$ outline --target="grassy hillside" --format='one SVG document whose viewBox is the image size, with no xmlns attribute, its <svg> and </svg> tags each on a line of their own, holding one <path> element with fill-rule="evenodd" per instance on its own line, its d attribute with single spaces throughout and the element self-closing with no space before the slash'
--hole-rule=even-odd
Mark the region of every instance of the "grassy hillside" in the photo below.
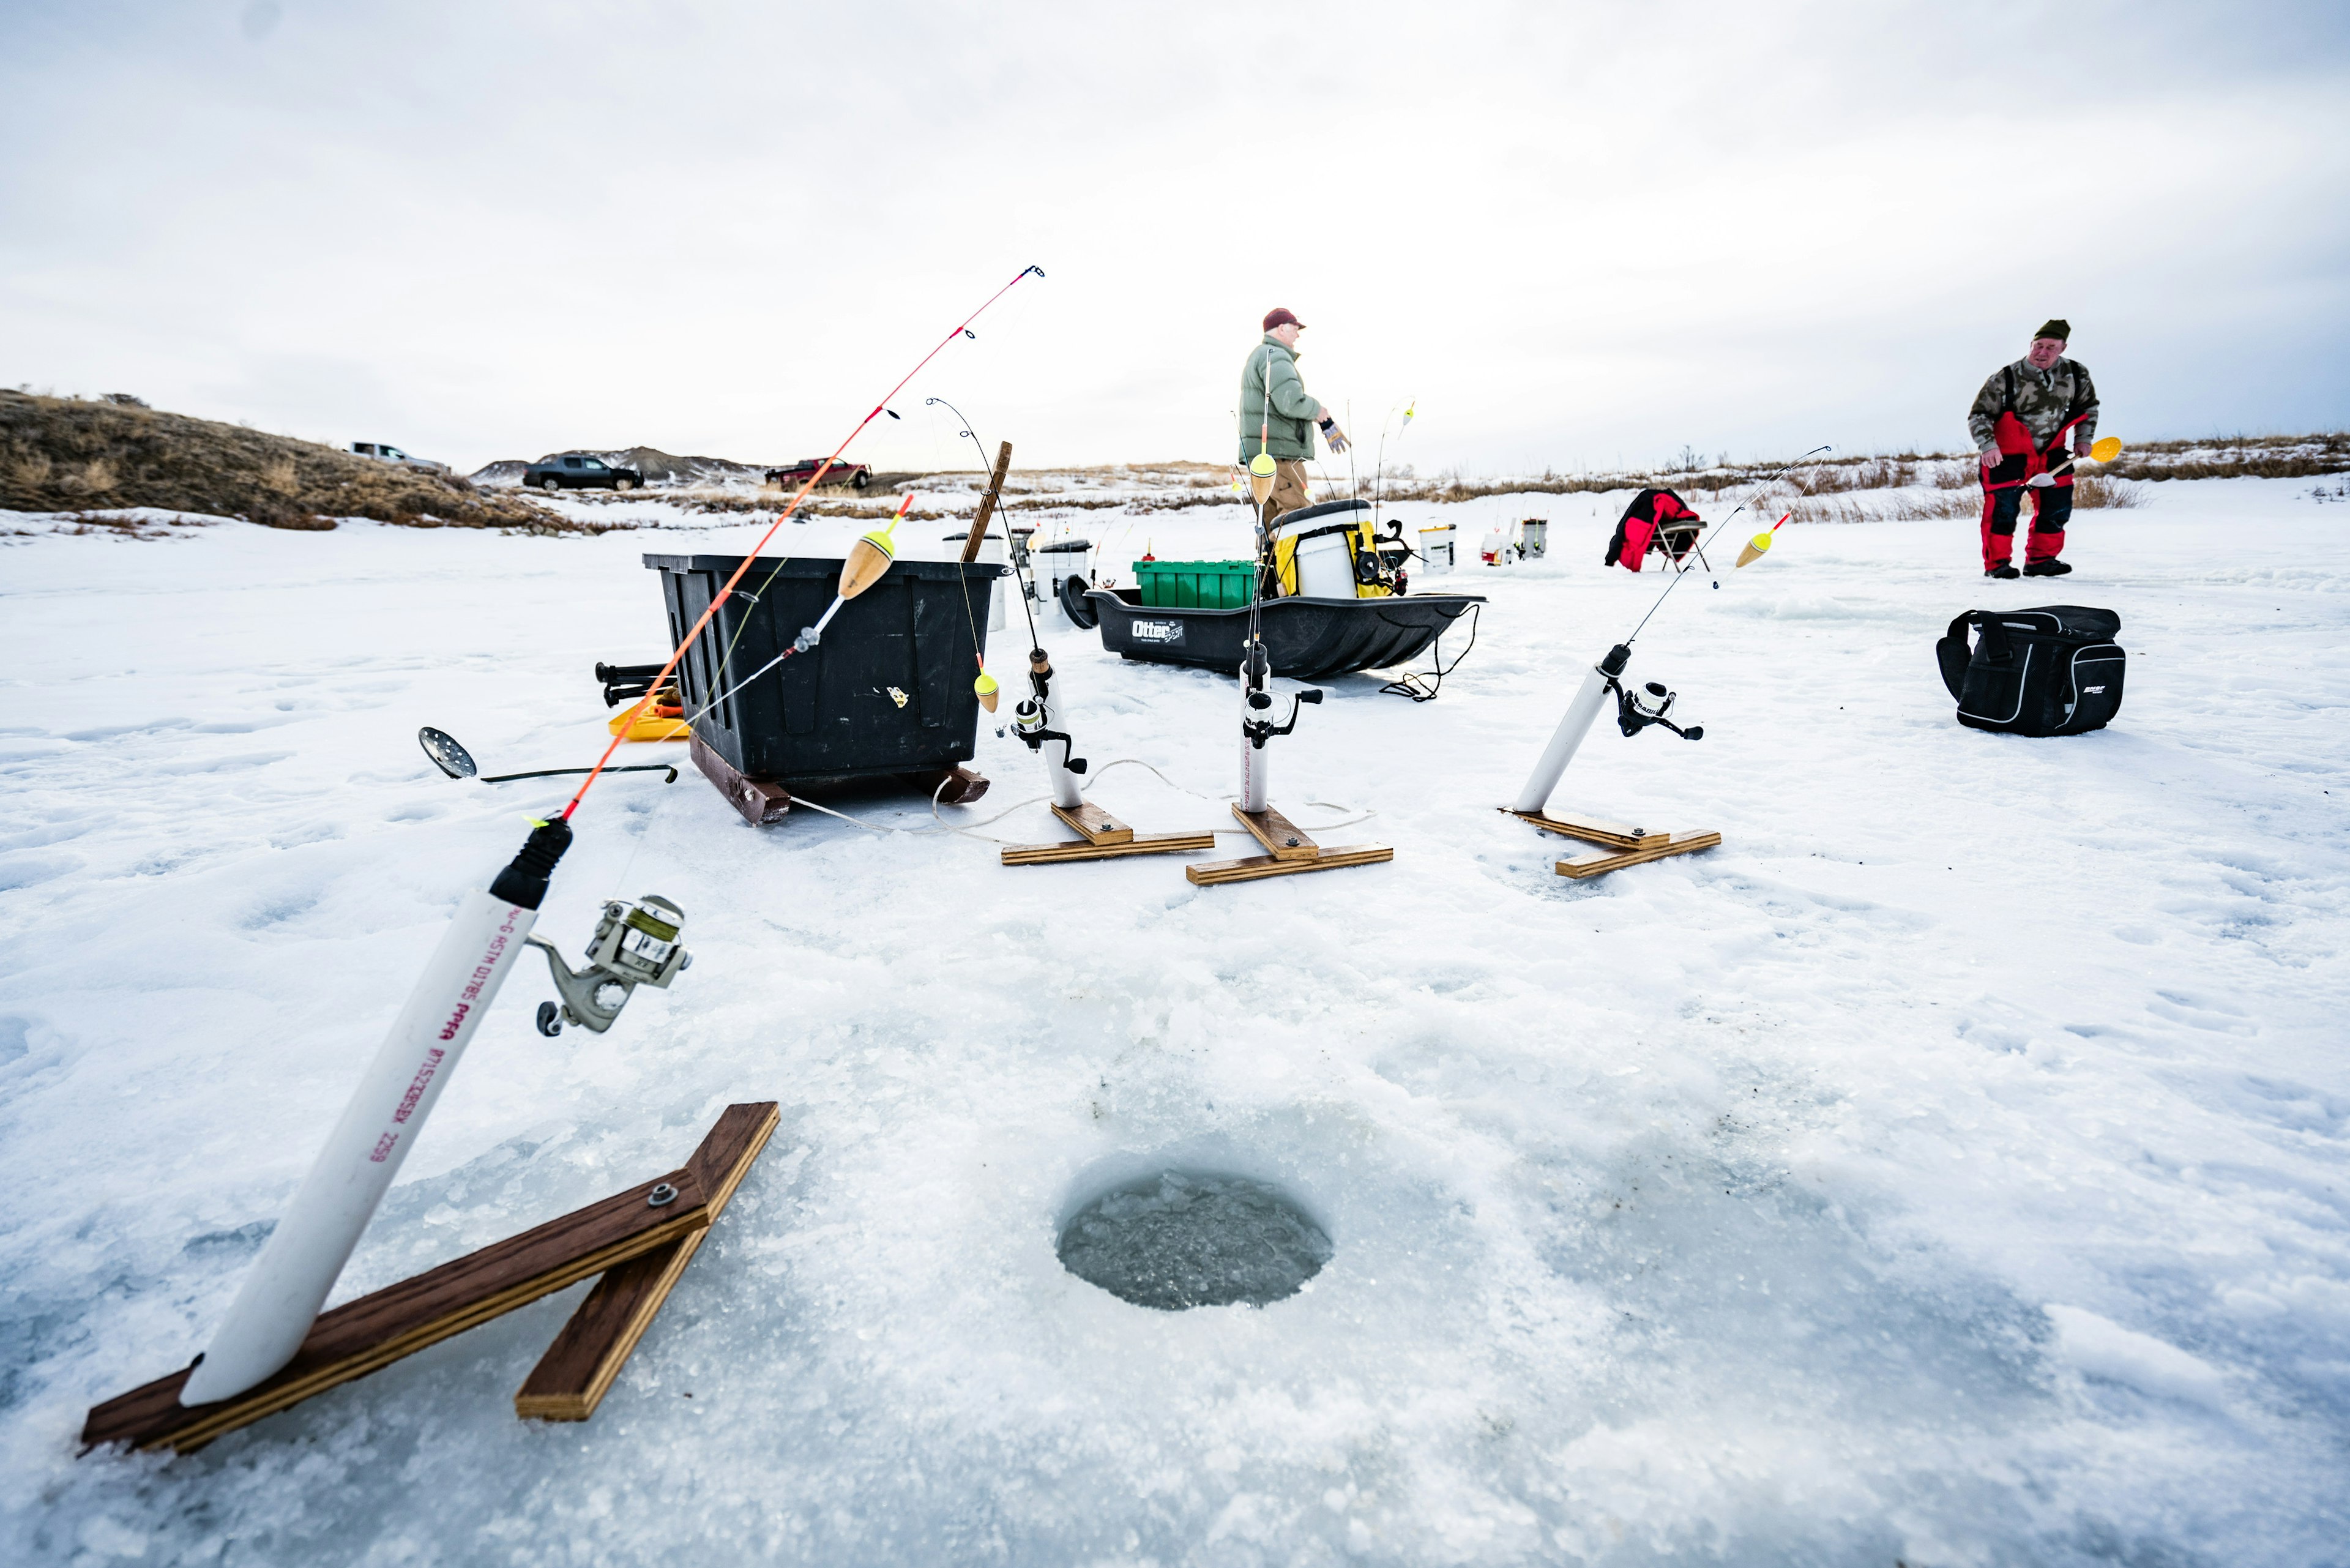
<svg viewBox="0 0 2350 1568">
<path fill-rule="evenodd" d="M 348 515 L 407 525 L 570 529 L 577 526 L 518 495 L 485 493 L 460 477 L 432 474 L 240 426 L 155 410 L 133 404 L 53 398 L 0 389 L 0 509 L 84 513 L 143 506 L 241 518 L 272 526 L 317 529 Z"/>
</svg>

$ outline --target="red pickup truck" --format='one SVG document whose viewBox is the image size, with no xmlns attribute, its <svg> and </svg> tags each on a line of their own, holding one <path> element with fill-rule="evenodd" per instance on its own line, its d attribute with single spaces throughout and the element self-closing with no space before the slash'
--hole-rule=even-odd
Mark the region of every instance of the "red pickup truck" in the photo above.
<svg viewBox="0 0 2350 1568">
<path fill-rule="evenodd" d="M 862 492 L 871 482 L 871 471 L 868 465 L 836 460 L 825 472 L 822 483 L 826 486 L 846 484 Z M 821 458 L 811 458 L 765 471 L 766 483 L 788 487 L 804 484 L 826 462 Z"/>
</svg>

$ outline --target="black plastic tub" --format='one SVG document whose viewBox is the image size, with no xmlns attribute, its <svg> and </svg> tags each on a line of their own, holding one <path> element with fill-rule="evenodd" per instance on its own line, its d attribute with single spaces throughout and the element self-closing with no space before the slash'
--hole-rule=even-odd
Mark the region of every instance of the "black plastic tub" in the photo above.
<svg viewBox="0 0 2350 1568">
<path fill-rule="evenodd" d="M 1310 680 L 1391 666 L 1416 658 L 1471 607 L 1486 602 L 1481 595 L 1417 595 L 1350 599 L 1291 597 L 1266 600 L 1261 607 L 1263 631 L 1276 676 Z M 1088 606 L 1097 613 L 1104 648 L 1128 659 L 1211 669 L 1236 675 L 1247 631 L 1249 610 L 1142 607 L 1139 589 L 1096 589 L 1085 596 Z"/>
<path fill-rule="evenodd" d="M 764 780 L 850 779 L 945 768 L 973 758 L 978 711 L 975 653 L 983 654 L 991 582 L 1004 569 L 996 565 L 898 560 L 877 584 L 841 607 L 816 647 L 747 681 L 822 615 L 837 589 L 841 560 L 797 556 L 757 561 L 681 661 L 679 672 L 686 712 L 698 713 L 717 691 L 725 695 L 692 724 L 700 740 L 744 776 Z M 660 573 L 672 643 L 683 637 L 743 560 L 738 556 L 645 555 L 644 565 Z"/>
</svg>

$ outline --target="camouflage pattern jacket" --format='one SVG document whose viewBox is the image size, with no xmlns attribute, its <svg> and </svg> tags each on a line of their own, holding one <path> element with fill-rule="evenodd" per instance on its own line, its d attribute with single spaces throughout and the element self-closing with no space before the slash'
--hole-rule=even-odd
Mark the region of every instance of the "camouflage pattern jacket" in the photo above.
<svg viewBox="0 0 2350 1568">
<path fill-rule="evenodd" d="M 2051 370 L 2042 372 L 2022 358 L 1988 378 L 1969 411 L 1969 428 L 1978 452 L 1991 450 L 1997 443 L 1993 429 L 2006 403 L 2006 379 L 2012 377 L 2014 413 L 2032 433 L 2035 445 L 2043 447 L 2074 413 L 2085 412 L 2073 432 L 2075 442 L 2085 445 L 2095 435 L 2098 407 L 2097 396 L 2085 366 L 2062 358 Z"/>
</svg>

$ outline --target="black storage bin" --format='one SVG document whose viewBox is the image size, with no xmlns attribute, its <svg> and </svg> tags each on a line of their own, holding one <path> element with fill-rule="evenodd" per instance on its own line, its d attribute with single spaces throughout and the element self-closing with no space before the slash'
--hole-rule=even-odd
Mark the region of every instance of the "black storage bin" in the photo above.
<svg viewBox="0 0 2350 1568">
<path fill-rule="evenodd" d="M 842 564 L 838 558 L 760 558 L 686 653 L 678 670 L 685 709 L 700 741 L 749 778 L 777 781 L 877 776 L 951 767 L 975 756 L 977 653 L 983 655 L 991 583 L 1004 568 L 990 564 L 897 560 L 875 586 L 840 607 L 816 647 L 745 682 L 822 615 L 836 595 Z M 645 555 L 644 565 L 660 573 L 672 643 L 683 638 L 743 560 L 738 556 Z M 707 713 L 700 712 L 720 691 L 726 693 Z"/>
</svg>

